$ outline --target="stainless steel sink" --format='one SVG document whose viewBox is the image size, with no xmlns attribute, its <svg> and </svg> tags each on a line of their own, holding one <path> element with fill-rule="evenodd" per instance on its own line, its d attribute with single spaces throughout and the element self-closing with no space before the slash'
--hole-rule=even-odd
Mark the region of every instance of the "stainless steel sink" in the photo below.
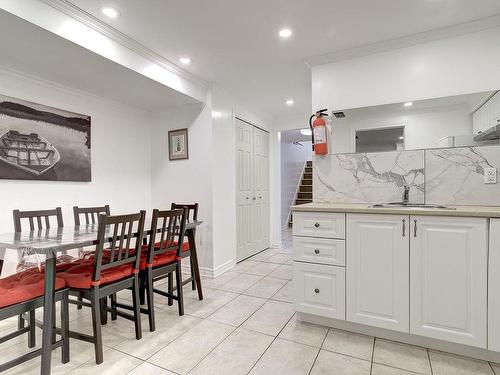
<svg viewBox="0 0 500 375">
<path fill-rule="evenodd" d="M 374 204 L 369 207 L 372 208 L 399 208 L 422 209 L 443 209 L 454 210 L 455 208 L 443 206 L 444 205 L 428 204 L 411 203 L 397 202 L 388 202 L 390 203 L 386 203 Z"/>
</svg>

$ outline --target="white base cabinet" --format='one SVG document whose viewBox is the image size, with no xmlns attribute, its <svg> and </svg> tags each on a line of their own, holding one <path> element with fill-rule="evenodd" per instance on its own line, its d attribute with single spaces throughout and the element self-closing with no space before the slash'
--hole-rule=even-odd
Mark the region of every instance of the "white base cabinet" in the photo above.
<svg viewBox="0 0 500 375">
<path fill-rule="evenodd" d="M 384 215 L 362 214 L 351 215 L 347 214 L 347 221 L 347 287 L 346 291 L 347 311 L 347 320 L 372 326 L 405 332 L 409 332 L 409 250 L 408 217 L 404 215 Z"/>
<path fill-rule="evenodd" d="M 488 349 L 493 351 L 500 352 L 500 219 L 490 219 L 489 252 L 488 294 Z"/>
</svg>

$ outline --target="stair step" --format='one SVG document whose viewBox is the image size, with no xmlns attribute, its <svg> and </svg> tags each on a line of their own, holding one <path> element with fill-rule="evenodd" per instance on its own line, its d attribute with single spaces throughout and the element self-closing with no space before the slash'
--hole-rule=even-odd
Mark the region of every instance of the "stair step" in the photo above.
<svg viewBox="0 0 500 375">
<path fill-rule="evenodd" d="M 304 179 L 312 179 L 312 173 L 304 173 L 303 176 Z"/>
<path fill-rule="evenodd" d="M 306 173 L 312 173 L 312 167 L 306 167 L 304 171 Z"/>
<path fill-rule="evenodd" d="M 312 161 L 307 161 L 306 164 L 307 167 L 312 167 Z"/>
<path fill-rule="evenodd" d="M 312 196 L 312 192 L 300 192 L 297 194 L 297 198 L 300 199 L 310 199 L 314 198 Z"/>
<path fill-rule="evenodd" d="M 312 186 L 312 179 L 304 179 L 306 178 L 302 179 L 302 181 L 301 185 L 306 186 Z"/>
<path fill-rule="evenodd" d="M 296 199 L 295 204 L 298 205 L 309 203 L 312 203 L 312 199 Z"/>
<path fill-rule="evenodd" d="M 312 185 L 300 185 L 300 187 L 299 192 L 302 193 L 312 192 Z"/>
</svg>

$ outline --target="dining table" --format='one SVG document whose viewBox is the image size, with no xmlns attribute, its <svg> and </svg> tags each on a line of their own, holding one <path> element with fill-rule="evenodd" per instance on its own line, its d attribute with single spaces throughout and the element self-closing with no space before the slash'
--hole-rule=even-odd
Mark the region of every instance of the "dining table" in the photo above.
<svg viewBox="0 0 500 375">
<path fill-rule="evenodd" d="M 97 245 L 98 224 L 91 225 L 69 226 L 30 231 L 15 232 L 0 234 L 0 274 L 5 258 L 9 252 L 15 252 L 19 261 L 26 256 L 33 258 L 40 268 L 44 263 L 44 296 L 42 345 L 40 374 L 45 375 L 50 374 L 51 369 L 52 344 L 54 329 L 53 325 L 55 292 L 56 262 L 58 254 L 65 253 L 71 250 L 80 249 Z M 188 240 L 191 253 L 195 281 L 199 299 L 203 300 L 203 295 L 199 270 L 195 238 L 196 228 L 204 222 L 189 220 L 186 223 L 186 230 L 185 234 Z M 145 229 L 143 236 L 151 235 L 151 229 Z M 133 236 L 138 237 L 139 233 L 135 232 Z M 110 242 L 112 236 L 108 236 Z"/>
</svg>

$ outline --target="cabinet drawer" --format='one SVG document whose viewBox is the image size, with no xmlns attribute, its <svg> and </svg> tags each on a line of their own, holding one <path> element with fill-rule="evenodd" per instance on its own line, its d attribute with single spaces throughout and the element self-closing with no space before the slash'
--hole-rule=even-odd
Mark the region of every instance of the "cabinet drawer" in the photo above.
<svg viewBox="0 0 500 375">
<path fill-rule="evenodd" d="M 345 241 L 343 240 L 324 238 L 304 237 L 294 236 L 293 241 L 293 259 L 296 261 L 315 263 L 330 265 L 345 266 Z"/>
<path fill-rule="evenodd" d="M 294 262 L 294 307 L 296 311 L 331 318 L 345 320 L 345 270 L 343 267 Z"/>
<path fill-rule="evenodd" d="M 331 238 L 344 239 L 345 235 L 345 214 L 341 213 L 304 212 L 293 212 L 293 235 L 302 236 L 318 237 Z"/>
</svg>

